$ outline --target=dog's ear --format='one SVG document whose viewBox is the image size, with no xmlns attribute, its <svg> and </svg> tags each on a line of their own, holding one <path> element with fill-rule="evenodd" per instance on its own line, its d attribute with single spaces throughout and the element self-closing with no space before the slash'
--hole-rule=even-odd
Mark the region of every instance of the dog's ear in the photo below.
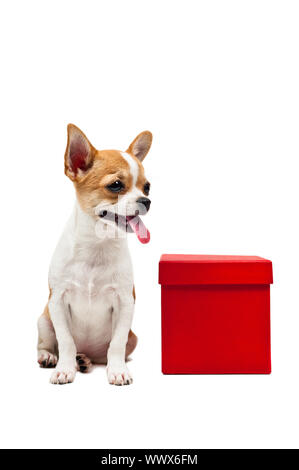
<svg viewBox="0 0 299 470">
<path fill-rule="evenodd" d="M 67 130 L 68 136 L 67 145 L 65 153 L 65 174 L 73 181 L 77 181 L 81 177 L 90 169 L 93 164 L 95 152 L 95 148 L 91 145 L 89 141 L 83 132 L 79 128 L 72 124 L 67 125 Z"/>
<path fill-rule="evenodd" d="M 149 151 L 152 143 L 152 133 L 148 131 L 144 131 L 137 136 L 130 145 L 127 151 L 127 152 L 132 154 L 136 157 L 141 161 L 143 161 L 143 160 Z"/>
</svg>

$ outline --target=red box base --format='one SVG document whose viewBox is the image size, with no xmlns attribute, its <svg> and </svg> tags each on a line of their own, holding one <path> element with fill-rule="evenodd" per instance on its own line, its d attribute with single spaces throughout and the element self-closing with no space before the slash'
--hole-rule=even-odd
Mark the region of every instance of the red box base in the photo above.
<svg viewBox="0 0 299 470">
<path fill-rule="evenodd" d="M 270 331 L 270 288 L 269 284 L 213 285 L 166 285 L 162 283 L 162 373 L 167 374 L 269 374 L 271 370 Z"/>
</svg>

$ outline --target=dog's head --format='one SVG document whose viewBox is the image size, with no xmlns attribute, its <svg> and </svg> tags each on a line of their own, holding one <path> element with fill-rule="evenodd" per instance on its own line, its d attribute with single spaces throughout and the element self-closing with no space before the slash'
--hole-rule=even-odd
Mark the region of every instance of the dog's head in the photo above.
<svg viewBox="0 0 299 470">
<path fill-rule="evenodd" d="M 80 208 L 98 221 L 97 232 L 102 236 L 119 236 L 125 232 L 135 232 L 139 240 L 144 243 L 149 242 L 149 233 L 139 216 L 147 213 L 150 207 L 151 202 L 149 198 L 150 184 L 145 176 L 142 162 L 151 147 L 152 135 L 149 131 L 144 131 L 136 137 L 125 152 L 114 150 L 96 150 L 89 141 L 82 131 L 73 124 L 68 124 L 68 138 L 65 156 L 65 173 L 74 183 Z"/>
</svg>

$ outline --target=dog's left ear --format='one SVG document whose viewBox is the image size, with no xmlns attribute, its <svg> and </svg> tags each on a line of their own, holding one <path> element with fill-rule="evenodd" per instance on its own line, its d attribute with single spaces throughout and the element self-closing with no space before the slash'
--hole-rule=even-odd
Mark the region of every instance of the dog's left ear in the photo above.
<svg viewBox="0 0 299 470">
<path fill-rule="evenodd" d="M 144 131 L 138 135 L 130 145 L 127 151 L 127 152 L 132 154 L 136 157 L 141 161 L 143 161 L 143 160 L 149 151 L 152 143 L 152 133 L 148 131 Z"/>
<path fill-rule="evenodd" d="M 67 127 L 68 136 L 67 145 L 65 153 L 65 173 L 72 181 L 76 181 L 80 179 L 91 167 L 93 165 L 94 157 L 96 151 L 87 138 L 83 132 L 76 126 L 70 123 Z"/>
</svg>

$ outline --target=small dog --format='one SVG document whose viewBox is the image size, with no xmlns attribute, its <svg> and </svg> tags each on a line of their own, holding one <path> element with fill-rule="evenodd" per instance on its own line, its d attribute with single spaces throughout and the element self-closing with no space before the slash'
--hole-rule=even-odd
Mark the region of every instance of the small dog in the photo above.
<svg viewBox="0 0 299 470">
<path fill-rule="evenodd" d="M 51 262 L 49 273 L 49 299 L 44 311 L 38 321 L 38 362 L 41 367 L 56 367 L 49 381 L 54 384 L 64 384 L 73 382 L 77 370 L 88 373 L 92 363 L 107 364 L 107 376 L 110 384 L 125 385 L 132 383 L 132 377 L 126 365 L 126 359 L 136 347 L 137 338 L 131 330 L 135 297 L 132 267 L 126 239 L 126 232 L 134 232 L 142 243 L 148 243 L 150 235 L 139 216 L 147 213 L 151 203 L 149 197 L 150 184 L 145 176 L 142 162 L 151 147 L 152 135 L 148 130 L 140 133 L 131 144 L 126 152 L 111 150 L 98 151 L 94 148 L 81 130 L 73 124 L 69 124 L 67 145 L 65 153 L 65 174 L 73 181 L 77 196 L 74 211 L 59 242 Z"/>
</svg>

